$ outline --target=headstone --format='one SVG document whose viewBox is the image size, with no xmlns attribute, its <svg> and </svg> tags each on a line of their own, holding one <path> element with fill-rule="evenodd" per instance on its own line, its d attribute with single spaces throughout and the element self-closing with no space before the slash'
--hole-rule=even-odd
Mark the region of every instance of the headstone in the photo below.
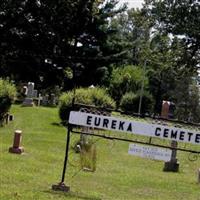
<svg viewBox="0 0 200 200">
<path fill-rule="evenodd" d="M 28 87 L 27 86 L 23 86 L 23 91 L 21 92 L 25 95 L 27 95 L 28 89 Z"/>
<path fill-rule="evenodd" d="M 33 97 L 34 87 L 34 83 L 32 82 L 28 82 L 28 86 L 27 95 L 28 98 L 32 98 Z"/>
<path fill-rule="evenodd" d="M 14 134 L 14 137 L 13 146 L 9 148 L 9 152 L 12 153 L 20 154 L 24 152 L 24 148 L 22 147 L 20 147 L 20 145 L 22 138 L 22 131 L 20 130 L 16 130 Z"/>
<path fill-rule="evenodd" d="M 168 101 L 164 101 L 163 100 L 162 105 L 161 117 L 164 118 L 168 119 L 170 104 L 170 102 Z"/>
<path fill-rule="evenodd" d="M 33 98 L 37 98 L 38 96 L 38 91 L 37 90 L 33 90 Z"/>
<path fill-rule="evenodd" d="M 174 117 L 175 105 L 173 102 L 167 101 L 163 101 L 162 104 L 161 117 L 166 119 L 171 118 L 173 118 Z"/>
<path fill-rule="evenodd" d="M 28 82 L 27 93 L 27 95 L 22 104 L 22 106 L 34 106 L 33 98 L 34 96 L 34 83 L 32 82 Z"/>
<path fill-rule="evenodd" d="M 57 84 L 55 87 L 55 94 L 57 97 L 60 93 L 60 88 Z"/>
<path fill-rule="evenodd" d="M 55 94 L 52 93 L 50 96 L 50 105 L 55 106 L 56 104 L 56 99 Z"/>
<path fill-rule="evenodd" d="M 177 156 L 177 152 L 175 148 L 177 148 L 178 144 L 177 141 L 171 141 L 172 152 L 171 156 L 171 160 L 167 162 L 166 161 L 163 169 L 163 171 L 169 172 L 167 171 L 172 172 L 178 172 L 179 170 L 179 163 L 176 157 Z M 170 106 L 170 102 L 168 101 L 163 101 L 161 115 L 162 118 L 168 119 L 169 117 Z"/>
<path fill-rule="evenodd" d="M 42 104 L 43 106 L 47 106 L 49 101 L 49 95 L 46 95 L 42 97 Z"/>
</svg>

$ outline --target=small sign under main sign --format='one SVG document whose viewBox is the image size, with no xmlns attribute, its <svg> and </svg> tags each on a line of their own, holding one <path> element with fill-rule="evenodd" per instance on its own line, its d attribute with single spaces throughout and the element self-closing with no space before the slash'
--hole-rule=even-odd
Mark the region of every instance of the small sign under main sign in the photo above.
<svg viewBox="0 0 200 200">
<path fill-rule="evenodd" d="M 147 158 L 155 160 L 161 160 L 166 162 L 170 161 L 171 158 L 172 150 L 159 148 L 157 147 L 152 147 L 146 146 L 135 144 L 130 144 L 128 154 L 137 156 L 145 158 Z"/>
</svg>

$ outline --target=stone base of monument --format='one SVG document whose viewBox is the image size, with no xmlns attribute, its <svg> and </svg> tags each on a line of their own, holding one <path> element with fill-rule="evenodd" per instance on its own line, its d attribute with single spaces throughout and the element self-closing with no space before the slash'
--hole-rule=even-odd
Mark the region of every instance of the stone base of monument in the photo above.
<svg viewBox="0 0 200 200">
<path fill-rule="evenodd" d="M 25 98 L 22 104 L 22 106 L 29 106 L 30 107 L 34 106 L 34 103 L 32 98 Z"/>
<path fill-rule="evenodd" d="M 169 162 L 165 162 L 165 164 L 163 170 L 165 172 L 179 172 L 179 162 L 177 161 L 172 161 L 174 162 L 170 161 Z"/>
<path fill-rule="evenodd" d="M 65 185 L 63 182 L 60 182 L 60 183 L 56 185 L 52 185 L 52 190 L 57 191 L 69 192 L 70 191 L 70 187 Z"/>
<path fill-rule="evenodd" d="M 21 154 L 24 152 L 24 148 L 22 147 L 14 148 L 16 147 L 10 147 L 9 150 L 10 153 Z"/>
</svg>

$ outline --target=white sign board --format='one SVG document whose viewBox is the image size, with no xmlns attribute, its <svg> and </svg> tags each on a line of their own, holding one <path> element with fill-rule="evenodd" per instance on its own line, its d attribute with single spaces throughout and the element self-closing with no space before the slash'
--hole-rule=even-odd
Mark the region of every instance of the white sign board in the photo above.
<svg viewBox="0 0 200 200">
<path fill-rule="evenodd" d="M 147 158 L 155 160 L 161 160 L 166 162 L 170 161 L 172 152 L 172 150 L 159 148 L 155 147 L 144 146 L 136 144 L 130 144 L 128 154 L 133 155 L 135 155 L 143 158 Z"/>
<path fill-rule="evenodd" d="M 113 117 L 97 115 L 93 114 L 73 111 L 70 112 L 69 123 L 71 124 L 102 129 L 116 131 L 125 132 L 133 134 L 141 135 L 165 139 L 177 141 L 191 143 L 195 144 L 200 145 L 200 132 L 195 132 L 197 131 L 183 129 L 169 126 L 165 126 L 156 124 L 144 123 L 145 122 L 134 121 L 123 119 Z"/>
</svg>

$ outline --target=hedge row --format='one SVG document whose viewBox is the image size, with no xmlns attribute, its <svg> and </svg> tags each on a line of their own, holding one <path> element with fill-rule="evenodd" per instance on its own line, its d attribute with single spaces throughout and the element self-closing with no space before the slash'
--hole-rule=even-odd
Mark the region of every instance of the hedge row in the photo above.
<svg viewBox="0 0 200 200">
<path fill-rule="evenodd" d="M 108 95 L 105 89 L 100 88 L 96 87 L 98 88 L 80 88 L 76 90 L 75 97 L 75 103 L 84 104 L 102 107 L 103 108 L 107 108 L 114 109 L 115 107 L 115 103 L 113 99 Z M 73 91 L 68 91 L 70 92 L 64 93 L 62 94 L 60 98 L 59 111 L 59 115 L 62 121 L 65 122 L 67 121 L 69 114 L 69 113 L 71 109 L 73 96 L 74 96 Z"/>
<path fill-rule="evenodd" d="M 2 123 L 4 118 L 6 114 L 9 110 L 16 94 L 16 89 L 14 85 L 15 84 L 13 84 L 7 80 L 0 79 L 0 123 Z"/>
</svg>

